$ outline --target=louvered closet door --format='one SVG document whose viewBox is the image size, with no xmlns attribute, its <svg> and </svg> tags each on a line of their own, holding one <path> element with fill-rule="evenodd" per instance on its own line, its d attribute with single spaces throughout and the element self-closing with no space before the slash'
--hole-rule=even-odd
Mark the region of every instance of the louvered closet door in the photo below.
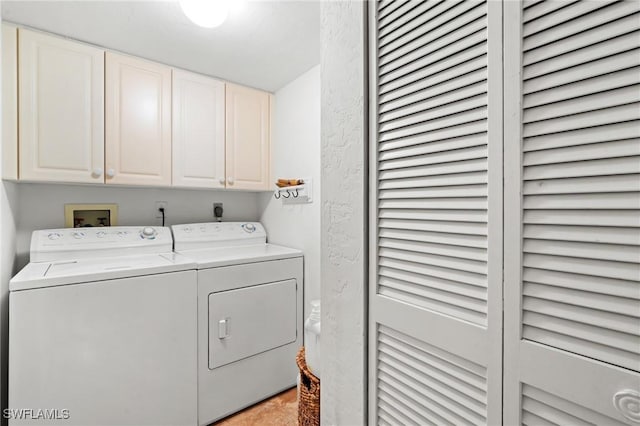
<svg viewBox="0 0 640 426">
<path fill-rule="evenodd" d="M 505 387 L 505 424 L 568 424 L 633 425 L 640 421 L 640 206 L 640 2 L 568 1 L 505 2 Z"/>
<path fill-rule="evenodd" d="M 425 425 L 501 424 L 502 328 L 502 103 L 502 6 L 500 2 L 448 1 L 383 1 L 370 3 L 370 188 L 370 329 L 369 420 L 370 424 Z"/>
</svg>

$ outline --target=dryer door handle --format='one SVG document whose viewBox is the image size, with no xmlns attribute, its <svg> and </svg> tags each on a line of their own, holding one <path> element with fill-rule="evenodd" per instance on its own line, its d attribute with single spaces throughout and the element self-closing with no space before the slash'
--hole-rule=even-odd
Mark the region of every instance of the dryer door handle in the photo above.
<svg viewBox="0 0 640 426">
<path fill-rule="evenodd" d="M 218 321 L 218 338 L 220 339 L 224 339 L 228 337 L 229 335 L 228 326 L 229 318 L 225 318 Z"/>
</svg>

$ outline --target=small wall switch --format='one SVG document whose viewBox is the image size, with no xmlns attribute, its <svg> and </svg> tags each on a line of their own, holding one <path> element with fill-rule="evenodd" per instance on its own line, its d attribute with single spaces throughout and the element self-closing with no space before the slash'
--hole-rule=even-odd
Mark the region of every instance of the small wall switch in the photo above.
<svg viewBox="0 0 640 426">
<path fill-rule="evenodd" d="M 159 209 L 164 208 L 165 217 L 167 213 L 168 202 L 164 201 L 156 201 L 155 204 L 155 217 L 161 219 L 163 216 Z"/>
</svg>

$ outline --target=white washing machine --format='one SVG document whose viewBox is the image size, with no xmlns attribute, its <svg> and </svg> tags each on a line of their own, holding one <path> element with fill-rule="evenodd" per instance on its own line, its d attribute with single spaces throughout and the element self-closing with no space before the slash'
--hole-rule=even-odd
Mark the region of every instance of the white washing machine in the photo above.
<svg viewBox="0 0 640 426">
<path fill-rule="evenodd" d="M 203 223 L 172 226 L 175 242 L 175 251 L 188 257 L 198 265 L 198 379 L 199 424 L 205 425 L 295 385 L 297 373 L 295 356 L 303 341 L 303 253 L 297 250 L 267 243 L 265 230 L 260 223 Z"/>
<path fill-rule="evenodd" d="M 172 236 L 169 228 L 110 227 L 34 231 L 31 244 L 31 262 L 10 281 L 9 409 L 30 411 L 16 411 L 10 424 L 117 425 L 197 425 L 197 301 L 195 264 L 172 252 Z"/>
</svg>

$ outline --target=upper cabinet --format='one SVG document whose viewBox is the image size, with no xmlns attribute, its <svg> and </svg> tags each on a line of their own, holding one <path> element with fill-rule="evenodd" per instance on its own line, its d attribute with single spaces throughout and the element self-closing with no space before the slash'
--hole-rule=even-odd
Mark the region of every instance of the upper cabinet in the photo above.
<svg viewBox="0 0 640 426">
<path fill-rule="evenodd" d="M 248 190 L 265 190 L 270 188 L 270 109 L 271 95 L 264 92 L 232 84 L 227 84 L 226 89 L 226 163 L 227 187 Z"/>
<path fill-rule="evenodd" d="M 171 186 L 171 69 L 166 66 L 123 55 L 107 52 L 106 57 L 106 76 L 105 87 L 106 109 L 106 135 L 105 157 L 106 183 L 111 184 L 148 185 Z"/>
<path fill-rule="evenodd" d="M 20 29 L 18 54 L 19 110 L 18 120 L 19 136 L 19 178 L 32 181 L 91 182 L 103 182 L 104 144 L 104 51 L 94 47 L 36 32 Z M 10 88 L 4 86 L 3 94 Z"/>
<path fill-rule="evenodd" d="M 2 116 L 2 175 L 3 179 L 18 180 L 18 126 L 17 71 L 17 29 L 15 26 L 3 23 L 2 28 Z"/>
<path fill-rule="evenodd" d="M 173 170 L 173 186 L 216 188 L 225 188 L 225 84 L 220 81 L 200 75 L 183 71 L 173 70 L 173 126 L 172 130 Z"/>
<path fill-rule="evenodd" d="M 91 183 L 165 187 L 220 188 L 259 191 L 270 190 L 270 120 L 272 95 L 266 92 L 223 82 L 216 79 L 133 57 L 108 51 L 82 43 L 2 23 L 2 179 L 73 183 Z"/>
</svg>

